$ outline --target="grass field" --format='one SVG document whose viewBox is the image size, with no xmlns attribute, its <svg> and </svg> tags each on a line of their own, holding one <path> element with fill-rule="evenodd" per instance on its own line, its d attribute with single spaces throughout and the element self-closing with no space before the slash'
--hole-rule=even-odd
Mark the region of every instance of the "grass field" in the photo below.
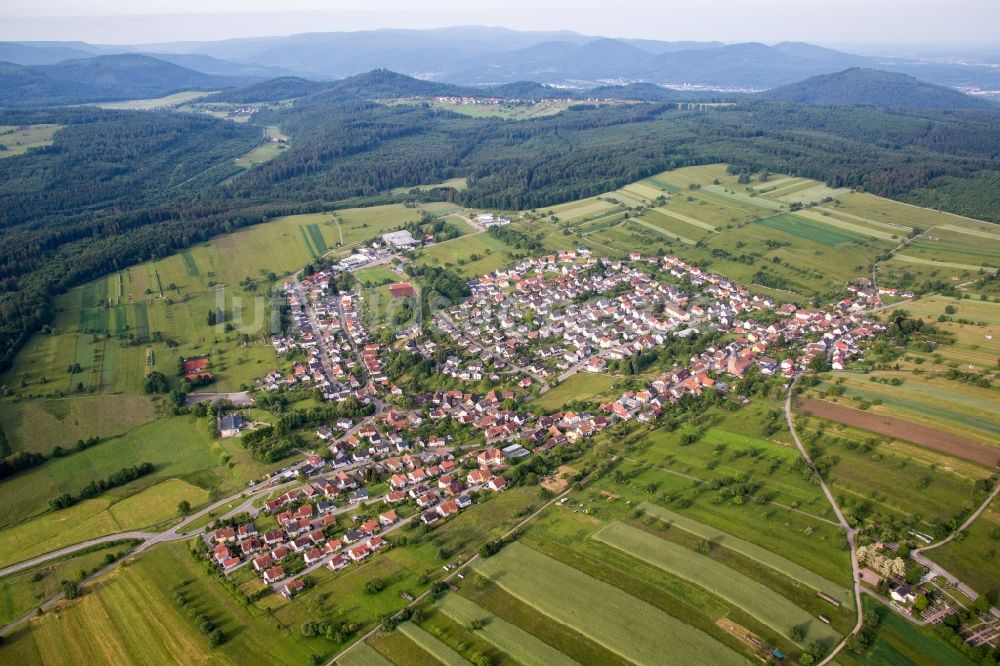
<svg viewBox="0 0 1000 666">
<path fill-rule="evenodd" d="M 814 589 L 825 593 L 845 603 L 850 603 L 850 590 L 827 579 L 773 551 L 727 533 L 660 506 L 646 502 L 640 505 L 645 514 L 650 515 L 664 522 L 750 558 Z"/>
<path fill-rule="evenodd" d="M 532 401 L 544 410 L 553 411 L 561 409 L 566 403 L 576 400 L 593 400 L 608 393 L 612 386 L 621 379 L 611 375 L 599 373 L 579 372 L 549 391 Z"/>
<path fill-rule="evenodd" d="M 387 659 L 372 647 L 366 643 L 361 643 L 355 647 L 346 655 L 337 661 L 338 666 L 392 666 L 396 663 Z"/>
<path fill-rule="evenodd" d="M 155 403 L 147 396 L 82 396 L 71 398 L 41 399 L 18 404 L 16 409 L 0 407 L 0 428 L 17 449 L 39 452 L 47 454 L 57 445 L 70 448 L 80 439 L 116 436 L 155 419 L 157 414 Z"/>
<path fill-rule="evenodd" d="M 457 594 L 446 594 L 435 607 L 460 624 L 467 625 L 472 622 L 482 623 L 482 628 L 475 633 L 509 656 L 518 663 L 527 666 L 571 666 L 577 662 L 517 626 L 503 620 L 472 602 Z"/>
<path fill-rule="evenodd" d="M 928 557 L 968 584 L 980 594 L 985 594 L 994 606 L 1000 603 L 1000 501 L 994 501 L 961 536 L 939 548 L 926 552 Z"/>
<path fill-rule="evenodd" d="M 373 285 L 377 285 L 389 282 L 393 282 L 402 281 L 403 279 L 398 273 L 385 266 L 377 266 L 375 267 L 362 269 L 355 272 L 354 274 L 358 281 L 364 284 L 369 283 Z"/>
<path fill-rule="evenodd" d="M 0 497 L 6 508 L 4 529 L 0 529 L 0 543 L 9 546 L 1 551 L 6 556 L 26 556 L 25 548 L 39 553 L 56 547 L 52 541 L 64 545 L 95 536 L 151 525 L 173 516 L 179 500 L 186 499 L 194 506 L 205 501 L 208 491 L 231 492 L 262 473 L 266 467 L 253 460 L 248 452 L 233 440 L 209 441 L 205 422 L 191 417 L 172 417 L 142 426 L 125 435 L 21 473 L 0 484 Z M 104 479 L 118 469 L 150 461 L 157 467 L 153 473 L 87 501 L 26 523 L 21 521 L 48 511 L 48 500 L 64 493 L 78 493 L 90 480 Z M 128 497 L 141 491 L 147 493 L 137 500 Z M 159 483 L 169 479 L 179 480 L 168 484 Z M 153 506 L 144 507 L 147 499 Z"/>
<path fill-rule="evenodd" d="M 13 157 L 24 153 L 33 148 L 48 146 L 52 144 L 54 135 L 63 126 L 55 124 L 19 125 L 0 125 L 0 146 L 4 147 L 0 151 L 0 158 Z"/>
<path fill-rule="evenodd" d="M 508 545 L 500 554 L 473 564 L 476 572 L 489 578 L 506 591 L 554 620 L 584 634 L 612 651 L 637 664 L 681 664 L 706 660 L 712 664 L 744 663 L 739 655 L 696 629 L 680 622 L 656 608 L 612 586 L 597 580 L 519 543 Z M 644 636 L 642 641 L 630 640 L 635 635 Z"/>
<path fill-rule="evenodd" d="M 13 564 L 28 558 L 96 537 L 114 533 L 152 528 L 180 517 L 176 507 L 180 501 L 189 501 L 193 507 L 208 501 L 208 492 L 182 480 L 170 479 L 118 501 L 102 498 L 86 500 L 69 508 L 47 514 L 30 522 L 0 530 L 0 566 Z"/>
<path fill-rule="evenodd" d="M 183 91 L 159 98 L 98 103 L 93 105 L 105 109 L 128 110 L 148 110 L 166 108 L 172 108 L 187 104 L 203 97 L 213 94 L 213 91 Z"/>
<path fill-rule="evenodd" d="M 141 663 L 158 664 L 238 664 L 268 661 L 283 663 L 306 663 L 310 654 L 326 652 L 331 647 L 325 638 L 304 639 L 297 629 L 282 627 L 264 612 L 244 605 L 205 571 L 204 565 L 187 554 L 187 544 L 176 543 L 158 547 L 98 582 L 79 599 L 32 621 L 30 628 L 21 629 L 9 637 L 4 649 L 7 656 L 16 656 L 21 664 L 73 664 Z M 211 650 L 207 637 L 198 630 L 195 614 L 205 614 L 229 638 L 223 646 Z M 184 596 L 191 611 L 185 612 L 174 599 L 178 591 Z"/>
<path fill-rule="evenodd" d="M 128 549 L 127 544 L 117 544 L 98 548 L 79 555 L 29 569 L 12 575 L 0 580 L 0 625 L 4 625 L 29 612 L 33 608 L 60 592 L 61 580 L 78 580 L 82 571 L 89 573 L 105 564 L 105 556 L 109 554 L 117 556 Z"/>
<path fill-rule="evenodd" d="M 866 613 L 878 613 L 881 619 L 876 640 L 864 659 L 865 664 L 883 664 L 887 666 L 958 666 L 969 663 L 954 650 L 936 637 L 928 628 L 917 627 L 865 596 L 863 600 Z"/>
<path fill-rule="evenodd" d="M 413 641 L 417 645 L 430 654 L 444 666 L 467 666 L 470 662 L 445 643 L 418 625 L 408 622 L 399 626 L 398 630 Z"/>
<path fill-rule="evenodd" d="M 431 265 L 449 267 L 464 276 L 471 277 L 494 271 L 507 265 L 512 261 L 511 254 L 516 250 L 487 232 L 465 236 L 446 242 L 433 245 L 418 252 L 417 265 Z"/>
<path fill-rule="evenodd" d="M 760 583 L 709 558 L 638 529 L 619 522 L 611 522 L 593 534 L 594 538 L 638 559 L 645 561 L 693 583 L 726 600 L 754 616 L 777 632 L 788 637 L 793 626 L 802 627 L 806 643 L 822 638 L 832 645 L 839 636 L 829 626 L 818 621 L 812 615 Z"/>
</svg>

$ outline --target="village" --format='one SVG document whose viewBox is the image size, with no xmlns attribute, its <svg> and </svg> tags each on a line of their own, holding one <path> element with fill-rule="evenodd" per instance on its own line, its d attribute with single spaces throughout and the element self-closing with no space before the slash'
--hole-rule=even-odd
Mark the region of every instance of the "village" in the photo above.
<svg viewBox="0 0 1000 666">
<path fill-rule="evenodd" d="M 248 565 L 268 587 L 292 599 L 304 587 L 303 575 L 324 567 L 333 572 L 362 563 L 393 544 L 391 534 L 413 522 L 430 528 L 506 489 L 505 469 L 534 452 L 579 445 L 618 421 L 654 421 L 666 405 L 709 390 L 727 393 L 731 383 L 757 368 L 762 376 L 790 378 L 818 358 L 835 371 L 861 352 L 864 341 L 882 328 L 865 314 L 883 304 L 877 291 L 864 283 L 852 287 L 853 296 L 822 312 L 781 305 L 671 256 L 649 258 L 633 252 L 626 261 L 595 256 L 587 248 L 527 259 L 469 282 L 470 297 L 425 319 L 439 340 L 414 325 L 396 337 L 396 346 L 428 360 L 441 357 L 441 339 L 449 340 L 439 372 L 458 383 L 483 380 L 512 385 L 480 393 L 459 389 L 439 389 L 408 397 L 406 409 L 392 403 L 403 393 L 383 369 L 392 346 L 372 341 L 371 323 L 362 316 L 362 290 L 342 290 L 343 264 L 287 281 L 281 288 L 291 308 L 286 332 L 272 339 L 277 354 L 305 353 L 287 377 L 273 371 L 261 379 L 258 390 L 269 391 L 308 387 L 334 403 L 352 399 L 372 407 L 374 413 L 358 422 L 345 417 L 316 428 L 315 435 L 325 452 L 285 471 L 279 480 L 303 482 L 255 508 L 244 522 L 218 526 L 203 535 L 212 559 L 226 575 Z M 524 407 L 525 401 L 580 372 L 599 372 L 677 339 L 711 331 L 716 335 L 704 351 L 656 376 L 643 390 L 631 390 L 589 412 L 558 411 L 544 415 Z M 411 283 L 389 285 L 393 297 L 413 299 L 417 294 Z M 242 423 L 227 415 L 227 435 L 239 434 Z"/>
</svg>

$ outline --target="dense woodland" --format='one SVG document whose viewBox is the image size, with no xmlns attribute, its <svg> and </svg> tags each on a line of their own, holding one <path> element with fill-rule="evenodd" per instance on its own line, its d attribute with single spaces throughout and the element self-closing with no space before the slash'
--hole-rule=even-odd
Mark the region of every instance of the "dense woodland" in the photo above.
<svg viewBox="0 0 1000 666">
<path fill-rule="evenodd" d="M 0 124 L 57 123 L 65 125 L 51 147 L 0 160 L 0 367 L 6 367 L 27 336 L 51 320 L 50 296 L 75 284 L 276 215 L 388 201 L 387 189 L 468 176 L 468 191 L 445 190 L 401 197 L 451 198 L 463 204 L 493 209 L 535 208 L 605 192 L 665 169 L 710 162 L 730 162 L 738 168 L 795 174 L 915 202 L 937 204 L 963 214 L 1000 222 L 997 200 L 1000 189 L 1000 116 L 991 111 L 891 112 L 868 107 L 819 108 L 756 100 L 705 110 L 682 109 L 668 102 L 595 107 L 582 105 L 556 115 L 523 122 L 472 118 L 418 104 L 387 106 L 362 98 L 383 95 L 395 84 L 384 76 L 376 81 L 363 79 L 298 100 L 291 108 L 260 112 L 257 122 L 279 125 L 294 138 L 290 148 L 271 161 L 242 174 L 232 160 L 260 142 L 260 128 L 186 114 L 68 109 L 0 112 Z M 420 89 L 419 83 L 404 83 L 399 97 Z"/>
</svg>

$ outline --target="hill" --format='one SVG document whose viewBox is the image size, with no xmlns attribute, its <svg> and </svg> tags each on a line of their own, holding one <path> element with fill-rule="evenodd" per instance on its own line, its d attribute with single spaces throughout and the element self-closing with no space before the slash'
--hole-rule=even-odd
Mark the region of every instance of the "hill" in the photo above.
<svg viewBox="0 0 1000 666">
<path fill-rule="evenodd" d="M 322 83 L 296 77 L 280 77 L 233 90 L 225 91 L 206 97 L 201 101 L 208 102 L 224 102 L 242 104 L 277 101 L 304 97 L 317 93 L 330 87 L 331 83 Z"/>
<path fill-rule="evenodd" d="M 155 98 L 183 90 L 207 90 L 244 85 L 254 80 L 248 77 L 230 77 L 209 75 L 144 55 L 125 54 L 68 60 L 56 64 L 31 66 L 8 63 L 0 64 L 0 106 L 16 107 L 49 106 L 130 99 Z"/>
<path fill-rule="evenodd" d="M 616 83 L 693 84 L 710 88 L 758 90 L 790 84 L 815 75 L 834 73 L 852 67 L 866 67 L 912 75 L 926 81 L 952 87 L 973 87 L 989 90 L 1000 89 L 1000 69 L 988 65 L 990 61 L 975 57 L 949 62 L 931 56 L 899 58 L 863 56 L 801 42 L 725 44 L 720 42 L 666 41 L 640 39 L 613 39 L 567 31 L 522 31 L 478 26 L 460 26 L 438 29 L 308 33 L 276 37 L 242 38 L 208 42 L 184 42 L 110 47 L 76 42 L 0 42 L 0 60 L 25 65 L 53 64 L 66 59 L 125 52 L 142 53 L 208 74 L 251 76 L 259 79 L 294 76 L 315 80 L 340 79 L 382 67 L 421 79 L 463 85 L 496 85 L 528 80 L 546 84 L 570 84 L 576 87 L 590 87 Z"/>
<path fill-rule="evenodd" d="M 761 95 L 766 99 L 812 105 L 873 106 L 882 108 L 947 110 L 968 109 L 997 109 L 997 105 L 987 100 L 973 97 L 952 89 L 920 81 L 908 75 L 863 68 L 851 68 L 838 73 L 815 76 L 796 83 L 772 89 Z"/>
</svg>

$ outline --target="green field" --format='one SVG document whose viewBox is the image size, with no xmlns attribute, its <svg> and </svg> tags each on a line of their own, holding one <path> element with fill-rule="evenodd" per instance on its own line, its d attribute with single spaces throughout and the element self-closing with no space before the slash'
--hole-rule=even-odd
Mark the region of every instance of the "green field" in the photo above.
<svg viewBox="0 0 1000 666">
<path fill-rule="evenodd" d="M 985 594 L 995 607 L 1000 601 L 1000 501 L 994 501 L 961 535 L 943 546 L 927 552 L 928 557 L 965 582 L 980 594 Z"/>
<path fill-rule="evenodd" d="M 758 582 L 707 557 L 633 527 L 613 521 L 596 532 L 592 537 L 635 558 L 645 561 L 693 583 L 726 600 L 754 616 L 777 632 L 788 637 L 793 626 L 802 627 L 806 642 L 824 638 L 831 646 L 839 636 L 829 626 L 818 621 L 810 614 Z"/>
<path fill-rule="evenodd" d="M 463 597 L 456 594 L 446 594 L 435 607 L 461 625 L 467 625 L 472 622 L 482 623 L 482 629 L 476 631 L 478 635 L 512 658 L 518 663 L 527 666 L 571 666 L 577 662 L 515 625 L 503 620 Z"/>
<path fill-rule="evenodd" d="M 354 274 L 357 280 L 363 284 L 379 285 L 388 282 L 395 282 L 402 281 L 404 278 L 397 273 L 386 266 L 377 266 L 370 268 L 366 268 L 356 271 Z"/>
<path fill-rule="evenodd" d="M 410 622 L 399 625 L 398 630 L 409 638 L 417 645 L 423 649 L 445 666 L 466 666 L 469 662 L 445 643 L 421 627 Z"/>
<path fill-rule="evenodd" d="M 89 573 L 105 565 L 105 556 L 111 554 L 117 557 L 128 550 L 128 544 L 122 543 L 95 548 L 78 555 L 65 558 L 13 574 L 0 580 L 0 625 L 4 625 L 22 616 L 60 592 L 61 581 L 78 579 L 81 571 Z"/>
<path fill-rule="evenodd" d="M 506 591 L 552 619 L 586 635 L 610 650 L 637 664 L 681 664 L 706 660 L 712 664 L 744 663 L 739 655 L 698 630 L 682 623 L 656 608 L 612 586 L 597 580 L 519 543 L 508 545 L 500 554 L 473 564 L 476 572 L 489 578 Z M 644 636 L 642 641 L 630 640 L 635 635 Z"/>
<path fill-rule="evenodd" d="M 29 628 L 20 629 L 9 637 L 4 647 L 5 658 L 16 658 L 21 664 L 105 664 L 109 663 L 206 664 L 241 664 L 275 660 L 281 663 L 306 663 L 310 654 L 327 652 L 329 644 L 324 638 L 307 639 L 296 629 L 281 627 L 263 611 L 247 607 L 206 572 L 203 564 L 189 555 L 185 544 L 177 543 L 159 547 L 95 584 L 78 600 L 65 605 L 59 612 L 52 612 L 33 620 Z M 223 647 L 210 649 L 207 636 L 200 632 L 194 614 L 205 614 L 225 633 L 228 639 Z M 174 598 L 179 591 L 194 612 L 184 612 Z"/>
<path fill-rule="evenodd" d="M 418 252 L 417 264 L 449 267 L 464 276 L 471 277 L 494 271 L 511 263 L 511 254 L 516 250 L 487 232 L 465 236 L 449 241 L 433 245 Z"/>
<path fill-rule="evenodd" d="M 583 371 L 575 374 L 549 391 L 532 401 L 544 410 L 551 411 L 559 410 L 567 403 L 578 400 L 593 400 L 608 393 L 612 386 L 618 382 L 621 378 L 600 373 L 592 373 Z"/>
<path fill-rule="evenodd" d="M 928 628 L 916 627 L 903 618 L 867 597 L 863 599 L 866 613 L 877 613 L 881 618 L 875 643 L 865 656 L 864 664 L 884 664 L 888 666 L 958 666 L 969 663 L 954 650 L 942 641 Z"/>
<path fill-rule="evenodd" d="M 64 545 L 91 537 L 154 524 L 175 515 L 177 501 L 188 499 L 193 506 L 203 502 L 210 490 L 232 492 L 264 471 L 265 466 L 253 460 L 248 451 L 232 440 L 209 441 L 205 422 L 191 417 L 172 417 L 144 425 L 121 437 L 25 471 L 0 483 L 0 498 L 6 507 L 4 529 L 0 529 L 0 543 L 9 547 L 0 551 L 8 557 L 27 557 L 27 549 L 37 553 L 55 548 L 54 542 Z M 97 498 L 25 523 L 26 519 L 48 511 L 48 500 L 64 493 L 77 493 L 92 480 L 103 479 L 122 468 L 150 461 L 157 467 L 154 472 L 131 483 L 112 490 Z M 160 491 L 185 487 L 190 497 L 172 490 L 167 497 L 160 497 Z M 125 499 L 140 491 L 150 493 L 139 500 Z M 181 485 L 158 484 L 166 479 L 180 479 Z M 152 506 L 142 506 L 146 497 L 153 501 Z"/>
<path fill-rule="evenodd" d="M 394 662 L 387 659 L 380 654 L 376 650 L 366 643 L 360 643 L 336 663 L 340 666 L 393 666 Z"/>
<path fill-rule="evenodd" d="M 734 551 L 775 570 L 818 591 L 823 592 L 845 603 L 850 603 L 850 590 L 834 583 L 773 551 L 694 520 L 665 508 L 648 502 L 640 505 L 644 513 L 690 533 Z"/>
<path fill-rule="evenodd" d="M 0 158 L 13 157 L 24 153 L 33 148 L 48 146 L 52 144 L 54 135 L 63 126 L 55 124 L 37 124 L 35 125 L 0 125 Z"/>
<path fill-rule="evenodd" d="M 47 454 L 57 445 L 70 448 L 80 439 L 116 436 L 155 419 L 157 414 L 155 402 L 147 396 L 84 396 L 80 397 L 32 400 L 19 403 L 16 408 L 5 408 L 0 405 L 0 428 L 17 449 L 39 452 Z"/>
<path fill-rule="evenodd" d="M 158 98 L 99 103 L 94 105 L 105 109 L 128 110 L 148 110 L 166 108 L 174 108 L 189 103 L 206 96 L 213 94 L 213 91 L 184 91 Z"/>
<path fill-rule="evenodd" d="M 0 530 L 1 566 L 13 564 L 28 558 L 93 538 L 120 532 L 162 527 L 180 517 L 176 507 L 179 501 L 189 501 L 193 507 L 208 501 L 208 492 L 185 481 L 170 479 L 117 501 L 113 498 L 102 498 L 86 500 L 66 509 L 46 514 L 29 522 Z"/>
</svg>

